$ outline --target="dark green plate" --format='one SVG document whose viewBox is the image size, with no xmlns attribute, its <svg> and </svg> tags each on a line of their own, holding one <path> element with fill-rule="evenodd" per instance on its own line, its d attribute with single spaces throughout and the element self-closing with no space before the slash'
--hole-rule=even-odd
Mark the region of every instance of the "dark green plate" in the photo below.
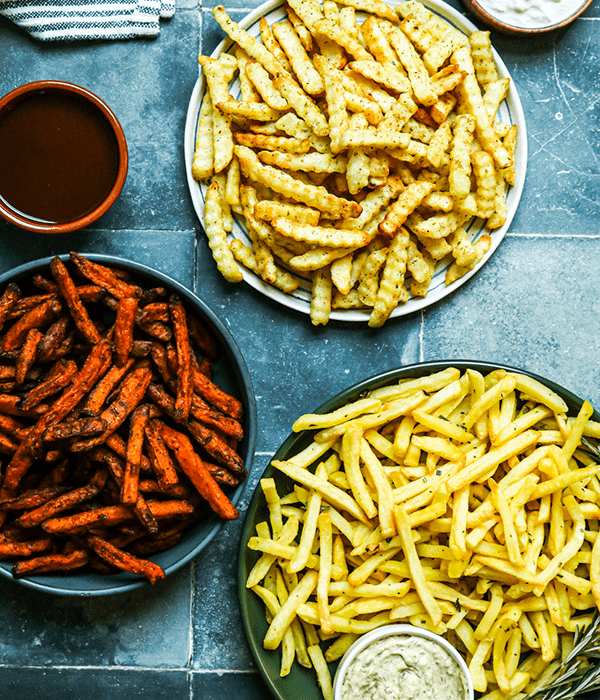
<svg viewBox="0 0 600 700">
<path fill-rule="evenodd" d="M 263 649 L 262 642 L 268 628 L 265 618 L 263 602 L 245 586 L 248 574 L 259 557 L 260 553 L 248 549 L 247 544 L 250 537 L 254 536 L 257 523 L 268 519 L 268 511 L 261 489 L 257 487 L 247 511 L 241 537 L 238 564 L 238 593 L 245 633 L 258 669 L 273 695 L 280 700 L 323 700 L 314 671 L 294 663 L 291 673 L 285 678 L 280 678 L 280 650 L 270 651 Z M 368 378 L 334 396 L 313 412 L 321 414 L 333 411 L 347 403 L 355 401 L 370 391 L 406 378 L 415 378 L 453 367 L 463 371 L 470 368 L 480 371 L 484 375 L 496 369 L 501 369 L 528 375 L 541 382 L 558 394 L 566 403 L 569 409 L 569 415 L 576 415 L 584 401 L 564 388 L 542 377 L 510 366 L 472 361 L 457 360 L 421 363 L 391 370 Z M 310 444 L 315 431 L 305 431 L 290 435 L 277 451 L 273 459 L 287 460 Z M 280 495 L 287 493 L 292 488 L 292 481 L 269 464 L 264 470 L 263 477 L 275 477 Z M 338 663 L 329 665 L 333 677 Z M 594 411 L 593 420 L 600 420 L 600 414 Z"/>
</svg>

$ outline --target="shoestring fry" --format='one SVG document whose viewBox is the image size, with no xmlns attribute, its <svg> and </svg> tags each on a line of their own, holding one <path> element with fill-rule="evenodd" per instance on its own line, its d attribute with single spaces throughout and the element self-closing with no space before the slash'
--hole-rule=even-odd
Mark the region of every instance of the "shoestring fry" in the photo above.
<svg viewBox="0 0 600 700">
<path fill-rule="evenodd" d="M 600 423 L 590 420 L 594 410 L 586 400 L 575 417 L 571 416 L 562 398 L 539 381 L 521 374 L 496 369 L 485 376 L 476 370 L 451 368 L 370 391 L 369 395 L 326 414 L 306 414 L 293 424 L 293 432 L 309 431 L 310 441 L 299 453 L 271 462 L 275 472 L 260 481 L 268 515 L 247 543 L 256 556 L 246 586 L 267 603 L 268 630 L 263 643 L 267 650 L 282 648 L 281 676 L 290 672 L 294 658 L 303 666 L 310 667 L 309 647 L 328 662 L 336 662 L 360 634 L 393 622 L 406 622 L 441 634 L 463 654 L 481 700 L 522 700 L 528 693 L 545 686 L 573 648 L 575 630 L 589 625 L 600 605 L 600 479 L 600 466 L 580 445 L 582 436 L 600 437 Z M 325 699 L 332 698 L 330 673 L 324 664 L 314 665 Z"/>
<path fill-rule="evenodd" d="M 260 40 L 247 33 L 218 5 L 212 10 L 216 20 L 234 44 L 217 58 L 199 56 L 207 87 L 200 111 L 192 170 L 195 180 L 209 183 L 204 214 L 205 231 L 218 268 L 228 281 L 241 281 L 240 264 L 283 292 L 292 293 L 306 275 L 312 279 L 311 322 L 316 325 L 327 323 L 332 309 L 364 309 L 369 313 L 369 326 L 380 327 L 407 299 L 426 296 L 438 261 L 448 262 L 445 281 L 449 285 L 476 267 L 492 244 L 489 232 L 473 238 L 467 232 L 474 217 L 484 220 L 490 232 L 502 227 L 507 218 L 506 191 L 515 181 L 514 157 L 518 126 L 499 121 L 497 109 L 508 93 L 510 80 L 499 78 L 487 31 L 475 31 L 468 37 L 415 0 L 408 0 L 393 8 L 380 1 L 359 0 L 337 4 L 329 0 L 290 0 L 284 19 L 269 25 L 264 17 L 260 24 Z M 234 215 L 243 220 L 252 247 L 230 240 Z M 241 90 L 237 100 L 228 90 L 235 76 Z M 360 282 L 367 275 L 369 294 Z"/>
</svg>

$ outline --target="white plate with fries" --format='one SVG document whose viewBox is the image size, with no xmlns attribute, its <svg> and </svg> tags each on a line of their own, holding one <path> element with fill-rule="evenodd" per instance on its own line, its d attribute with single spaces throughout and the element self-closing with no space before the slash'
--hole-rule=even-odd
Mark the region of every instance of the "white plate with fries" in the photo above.
<svg viewBox="0 0 600 700">
<path fill-rule="evenodd" d="M 238 590 L 245 630 L 257 666 L 270 689 L 279 700 L 317 700 L 330 698 L 330 682 L 340 657 L 359 634 L 389 623 L 410 623 L 443 635 L 465 658 L 479 696 L 508 697 L 504 692 L 529 694 L 535 684 L 546 687 L 571 664 L 575 630 L 589 625 L 600 602 L 599 465 L 580 440 L 600 438 L 600 414 L 569 391 L 544 378 L 502 365 L 469 361 L 445 361 L 413 365 L 379 374 L 343 391 L 311 414 L 300 417 L 267 467 L 248 508 L 241 539 L 238 567 Z M 305 666 L 308 657 L 316 670 Z M 272 611 L 267 623 L 265 606 Z"/>
<path fill-rule="evenodd" d="M 341 156 L 332 157 L 332 153 L 341 153 L 326 143 L 331 143 L 329 136 L 315 136 L 313 132 L 307 141 L 306 134 L 297 137 L 302 129 L 306 132 L 308 122 L 315 131 L 331 132 L 331 125 L 324 129 L 310 121 L 310 108 L 305 121 L 299 120 L 293 112 L 278 112 L 265 103 L 252 107 L 276 115 L 284 114 L 283 122 L 280 120 L 259 126 L 257 122 L 243 121 L 239 114 L 233 115 L 239 129 L 255 129 L 256 133 L 251 134 L 234 133 L 237 144 L 235 146 L 234 168 L 220 170 L 220 200 L 218 194 L 211 196 L 211 226 L 206 227 L 205 204 L 210 178 L 220 166 L 214 165 L 218 159 L 220 146 L 215 151 L 214 143 L 222 143 L 220 140 L 209 142 L 207 147 L 198 147 L 205 124 L 209 134 L 215 134 L 219 128 L 213 120 L 212 127 L 201 119 L 201 106 L 208 107 L 210 113 L 223 115 L 217 109 L 207 106 L 205 73 L 207 68 L 203 58 L 204 67 L 192 93 L 185 128 L 185 160 L 191 198 L 200 221 L 207 231 L 219 269 L 230 282 L 244 280 L 256 290 L 288 307 L 309 314 L 314 325 L 325 324 L 329 319 L 368 323 L 373 326 L 382 325 L 388 318 L 410 314 L 447 296 L 474 275 L 491 256 L 508 230 L 523 191 L 527 156 L 524 115 L 515 84 L 512 81 L 504 63 L 490 45 L 485 33 L 479 32 L 478 37 L 484 37 L 488 45 L 485 48 L 490 62 L 493 57 L 494 67 L 494 81 L 501 93 L 492 90 L 489 127 L 494 131 L 493 120 L 501 123 L 506 145 L 510 139 L 515 165 L 507 169 L 486 162 L 480 174 L 492 168 L 492 180 L 487 180 L 487 196 L 480 193 L 485 190 L 479 188 L 479 179 L 477 179 L 477 192 L 469 192 L 469 177 L 463 179 L 462 189 L 456 177 L 453 191 L 467 198 L 461 200 L 462 214 L 457 211 L 448 191 L 447 180 L 435 172 L 430 160 L 424 160 L 426 151 L 434 160 L 439 157 L 439 163 L 444 158 L 448 164 L 450 138 L 445 141 L 442 133 L 449 125 L 455 114 L 442 105 L 447 96 L 454 99 L 452 91 L 440 92 L 451 83 L 436 82 L 439 100 L 433 106 L 423 111 L 420 100 L 427 101 L 426 96 L 414 101 L 403 92 L 398 100 L 382 87 L 382 76 L 375 76 L 380 81 L 375 88 L 375 97 L 385 106 L 381 110 L 374 98 L 368 100 L 346 91 L 348 109 L 354 110 L 349 123 L 357 129 L 340 129 L 349 143 L 353 140 L 348 134 L 359 134 L 359 146 L 366 143 L 370 137 L 376 144 L 383 138 L 380 131 L 385 123 L 387 129 L 393 124 L 396 133 L 391 136 L 392 131 L 383 132 L 385 144 L 379 150 L 349 146 L 345 159 L 343 150 Z M 264 179 L 257 198 L 269 201 L 263 203 L 265 210 L 259 216 L 255 207 L 253 213 L 258 221 L 255 227 L 249 225 L 248 208 L 256 205 L 256 192 L 253 186 L 252 193 L 242 202 L 244 196 L 239 194 L 240 168 L 237 166 L 242 163 L 242 175 L 247 174 L 248 156 L 267 179 L 276 171 L 276 176 L 289 179 L 273 198 Z M 242 83 L 247 86 L 250 81 L 246 77 L 240 82 L 239 74 L 228 86 L 229 96 L 226 91 L 226 80 L 236 72 L 234 52 L 239 47 L 227 37 L 210 56 L 212 59 L 220 59 L 231 72 L 221 80 L 221 93 L 234 110 L 248 105 L 248 92 Z M 280 0 L 264 3 L 233 28 L 234 35 L 241 29 L 247 40 L 248 35 L 261 41 L 261 20 L 279 27 L 289 16 Z M 457 36 L 471 35 L 477 28 L 466 18 L 441 0 L 427 0 L 421 5 L 422 10 L 446 21 Z M 340 224 L 340 213 L 332 213 L 329 206 L 348 204 L 348 199 L 353 200 L 353 195 L 347 193 L 351 186 L 350 163 L 356 164 L 353 173 L 355 196 L 362 201 L 363 212 L 371 212 L 353 221 L 356 212 L 344 215 Z M 255 71 L 262 71 L 262 75 L 252 77 L 258 86 L 261 80 L 271 82 L 261 88 L 272 104 L 279 104 L 273 100 L 286 99 L 273 87 L 276 82 L 280 90 L 286 91 L 277 81 L 270 81 L 269 74 L 256 60 L 252 64 Z M 358 77 L 364 81 L 380 68 L 374 60 L 353 61 L 354 76 L 359 69 L 364 73 Z M 300 207 L 302 212 L 290 213 L 291 210 L 270 211 L 276 203 L 272 201 L 283 196 L 286 203 L 294 201 L 309 205 Z M 404 94 L 414 109 L 418 109 L 416 116 L 425 121 L 405 116 L 399 123 L 394 115 L 400 114 L 404 108 L 398 107 Z M 387 236 L 377 234 L 383 231 L 381 222 L 391 207 L 390 201 L 402 202 L 400 212 L 396 212 L 389 221 Z M 486 214 L 487 219 L 471 215 L 478 212 L 480 215 L 483 207 L 476 203 L 477 197 L 491 201 L 493 191 L 497 208 L 492 211 L 488 205 Z M 309 154 L 294 155 L 290 152 L 273 154 L 272 149 L 301 148 L 297 145 L 301 141 L 309 144 Z M 343 12 L 349 10 L 357 32 L 365 23 L 366 14 L 344 6 Z M 281 44 L 291 56 L 298 50 L 298 46 L 287 46 L 286 32 L 274 30 Z M 438 134 L 444 151 L 439 151 L 439 156 L 431 155 L 429 148 L 433 134 Z M 278 138 L 285 146 L 266 145 L 265 137 L 274 138 L 268 133 L 287 136 L 294 132 L 294 138 Z M 409 139 L 410 145 L 405 147 L 414 154 L 392 148 L 395 140 Z M 398 269 L 398 263 L 391 251 L 396 247 L 409 259 L 400 264 L 404 269 Z M 211 148 L 214 155 L 207 155 L 208 160 L 200 168 L 196 165 L 195 152 L 205 155 Z M 361 47 L 351 46 L 355 53 L 350 58 L 374 57 Z M 255 144 L 257 138 L 260 144 L 258 147 L 272 151 L 265 154 L 265 150 L 259 153 L 261 163 L 253 150 L 247 147 Z M 349 228 L 371 229 L 360 242 L 354 239 L 358 232 Z M 438 181 L 438 185 L 414 184 L 415 177 Z M 324 171 L 298 172 L 298 168 L 329 168 L 330 176 Z M 430 220 L 425 229 L 432 227 L 436 229 L 422 235 L 423 218 Z M 436 80 L 442 81 L 443 70 L 448 71 L 453 66 L 443 68 L 433 75 Z M 295 192 L 304 183 L 308 192 L 297 198 Z M 401 281 L 406 278 L 406 284 L 395 285 L 400 288 L 389 293 L 399 276 Z M 317 186 L 321 184 L 326 186 L 325 205 L 314 202 L 322 197 L 325 188 Z M 334 85 L 336 76 L 341 79 L 346 71 L 332 74 L 330 84 Z M 503 148 L 500 137 L 490 137 L 499 148 Z M 370 121 L 375 124 L 382 117 L 377 133 L 374 127 L 366 125 Z M 372 136 L 365 136 L 359 124 L 371 130 Z M 400 128 L 410 131 L 410 136 L 398 136 Z M 365 176 L 365 164 L 360 159 L 366 159 L 371 175 Z M 313 161 L 319 159 L 327 160 L 327 165 L 315 165 Z M 229 21 L 223 10 L 221 15 L 222 26 Z M 436 111 L 436 122 L 429 116 L 440 107 L 441 117 Z M 256 175 L 256 167 L 251 179 L 254 184 L 261 177 Z M 319 77 L 311 62 L 306 68 Z M 484 93 L 473 76 L 478 94 Z M 316 116 L 328 122 L 318 108 Z M 230 197 L 229 182 L 233 183 L 234 194 Z M 399 70 L 394 73 L 395 79 L 403 78 Z M 389 159 L 392 153 L 404 160 Z M 393 1 L 389 3 L 392 7 L 404 4 Z M 196 177 L 204 177 L 202 181 L 195 179 L 193 170 L 196 169 Z M 299 32 L 291 37 L 298 43 Z M 215 210 L 214 197 L 221 206 Z M 304 159 L 310 158 L 313 165 L 307 165 Z M 302 81 L 300 70 L 296 70 L 296 76 Z M 494 229 L 490 237 L 486 225 Z M 356 115 L 362 104 L 365 111 Z M 459 150 L 456 151 L 456 163 L 459 163 Z M 400 232 L 404 232 L 405 239 L 399 240 Z M 512 184 L 506 193 L 506 181 Z M 365 2 L 352 3 L 356 8 Z M 473 182 L 479 173 L 474 169 Z M 449 119 L 443 130 L 439 126 Z M 290 170 L 298 180 L 291 179 Z M 390 266 L 386 282 L 386 267 Z M 231 149 L 233 149 L 233 135 L 231 135 Z M 409 41 L 409 50 L 415 51 Z M 377 205 L 383 199 L 385 206 Z M 254 88 L 256 99 L 261 100 Z M 450 71 L 451 77 L 459 73 Z M 287 131 L 281 128 L 284 121 Z M 231 207 L 225 200 L 234 202 Z M 273 167 L 273 165 L 283 168 L 283 171 Z M 314 65 L 321 65 L 319 58 Z M 395 104 L 394 112 L 389 104 Z M 371 200 L 375 200 L 371 211 Z M 369 199 L 363 199 L 371 192 Z M 376 22 L 383 22 L 379 17 Z M 374 195 L 381 192 L 381 197 Z M 458 71 L 458 63 L 454 67 Z"/>
</svg>

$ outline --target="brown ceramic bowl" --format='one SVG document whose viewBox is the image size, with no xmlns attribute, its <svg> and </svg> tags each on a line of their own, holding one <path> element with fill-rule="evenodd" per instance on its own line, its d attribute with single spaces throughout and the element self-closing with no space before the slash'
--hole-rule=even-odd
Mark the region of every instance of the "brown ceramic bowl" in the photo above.
<svg viewBox="0 0 600 700">
<path fill-rule="evenodd" d="M 128 166 L 128 152 L 124 131 L 113 111 L 96 95 L 83 87 L 63 81 L 44 80 L 21 85 L 0 99 L 0 160 L 3 166 L 0 172 L 0 215 L 13 224 L 28 231 L 51 234 L 69 232 L 85 228 L 105 213 L 117 199 L 125 182 Z"/>
<path fill-rule="evenodd" d="M 535 35 L 546 33 L 566 26 L 582 14 L 593 0 L 582 0 L 576 8 L 566 16 L 562 16 L 559 20 L 547 24 L 543 26 L 530 27 L 510 24 L 483 7 L 478 0 L 462 0 L 464 6 L 483 23 L 490 28 L 506 35 L 512 36 Z"/>
</svg>

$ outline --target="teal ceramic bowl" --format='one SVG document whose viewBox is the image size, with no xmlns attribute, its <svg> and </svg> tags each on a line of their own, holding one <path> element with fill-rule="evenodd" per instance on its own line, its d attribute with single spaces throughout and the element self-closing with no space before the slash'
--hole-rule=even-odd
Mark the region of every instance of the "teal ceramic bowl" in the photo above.
<svg viewBox="0 0 600 700">
<path fill-rule="evenodd" d="M 252 466 L 257 434 L 257 418 L 255 397 L 250 375 L 242 354 L 233 336 L 216 314 L 198 297 L 178 282 L 164 274 L 138 263 L 111 256 L 81 253 L 91 260 L 128 271 L 134 279 L 149 287 L 161 286 L 178 295 L 193 310 L 212 332 L 219 345 L 220 355 L 214 364 L 213 381 L 242 402 L 244 435 L 239 447 L 239 452 L 249 474 Z M 12 561 L 0 561 L 0 574 L 20 584 L 40 591 L 62 595 L 99 596 L 118 593 L 146 587 L 150 585 L 146 580 L 127 572 L 105 575 L 94 573 L 73 572 L 65 575 L 51 573 L 14 579 L 11 573 Z M 163 568 L 167 576 L 188 563 L 212 541 L 227 524 L 208 510 L 201 521 L 187 532 L 182 541 L 174 547 L 149 558 Z M 21 285 L 26 291 L 26 281 L 36 272 L 44 272 L 50 277 L 49 267 L 50 257 L 25 264 L 0 276 L 0 289 L 4 289 L 8 282 L 13 281 Z M 229 496 L 234 505 L 239 502 L 246 487 L 247 480 L 239 485 Z M 61 256 L 65 261 L 69 256 Z"/>
</svg>

